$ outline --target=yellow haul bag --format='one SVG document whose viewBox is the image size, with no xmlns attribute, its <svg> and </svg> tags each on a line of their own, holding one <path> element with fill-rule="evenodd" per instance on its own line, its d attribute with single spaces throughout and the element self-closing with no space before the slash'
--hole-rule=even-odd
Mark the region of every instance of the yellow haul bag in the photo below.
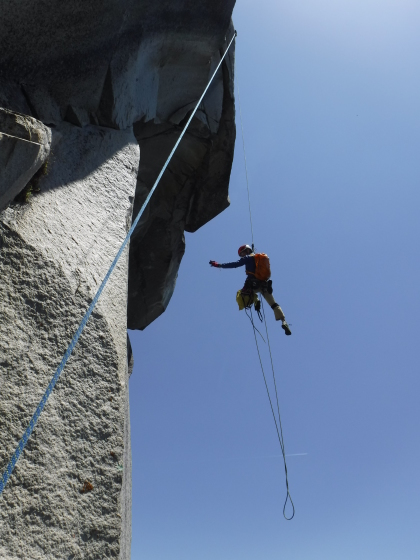
<svg viewBox="0 0 420 560">
<path fill-rule="evenodd" d="M 242 290 L 238 290 L 236 297 L 237 305 L 238 303 L 239 310 L 242 310 L 247 307 L 250 307 L 258 301 L 258 297 L 257 294 L 253 293 L 251 295 L 242 293 Z"/>
</svg>

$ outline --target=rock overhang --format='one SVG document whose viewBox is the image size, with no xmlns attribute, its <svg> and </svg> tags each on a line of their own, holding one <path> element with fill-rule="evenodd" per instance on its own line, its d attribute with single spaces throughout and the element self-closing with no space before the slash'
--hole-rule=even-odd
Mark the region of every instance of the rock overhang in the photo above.
<svg viewBox="0 0 420 560">
<path fill-rule="evenodd" d="M 133 126 L 142 154 L 134 210 L 139 208 L 159 171 L 161 165 L 203 90 L 233 32 L 231 21 L 234 0 L 175 0 L 160 2 L 149 0 L 112 0 L 87 2 L 71 0 L 66 3 L 57 2 L 39 4 L 6 2 L 2 4 L 0 23 L 0 105 L 17 112 L 23 112 L 54 128 L 63 120 L 79 127 L 94 126 L 123 130 Z M 233 47 L 210 89 L 161 183 L 147 212 L 132 238 L 130 253 L 128 327 L 143 329 L 165 309 L 174 289 L 178 268 L 184 252 L 184 230 L 193 232 L 229 206 L 228 187 L 235 136 L 233 79 L 234 51 Z"/>
</svg>

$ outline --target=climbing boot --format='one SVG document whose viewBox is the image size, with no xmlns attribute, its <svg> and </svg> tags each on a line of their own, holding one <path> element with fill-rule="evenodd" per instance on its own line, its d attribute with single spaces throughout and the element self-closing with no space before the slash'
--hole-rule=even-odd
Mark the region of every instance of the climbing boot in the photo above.
<svg viewBox="0 0 420 560">
<path fill-rule="evenodd" d="M 255 310 L 258 314 L 260 312 L 261 306 L 261 301 L 257 298 L 255 302 L 254 303 Z"/>
<path fill-rule="evenodd" d="M 292 334 L 290 329 L 286 321 L 283 321 L 282 326 L 282 327 L 284 330 L 286 335 L 290 335 Z"/>
</svg>

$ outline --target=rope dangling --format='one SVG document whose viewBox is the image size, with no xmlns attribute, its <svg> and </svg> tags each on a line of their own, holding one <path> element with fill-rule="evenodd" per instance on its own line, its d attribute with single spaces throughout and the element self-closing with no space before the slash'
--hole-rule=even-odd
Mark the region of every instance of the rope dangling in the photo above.
<svg viewBox="0 0 420 560">
<path fill-rule="evenodd" d="M 255 326 L 252 314 L 252 309 L 249 308 L 250 313 L 245 309 L 247 315 L 250 320 L 252 326 L 260 364 L 269 401 L 283 458 L 285 474 L 286 490 L 286 497 L 283 508 L 283 515 L 286 520 L 292 520 L 295 514 L 295 507 L 290 494 L 285 449 L 281 420 L 279 402 L 274 367 L 265 314 L 263 302 L 261 300 L 262 314 L 265 326 L 269 352 L 276 397 L 278 418 L 278 423 L 277 421 L 270 394 L 263 366 L 257 338 L 256 333 L 257 331 L 265 343 L 264 338 Z M 252 250 L 254 253 L 254 238 L 252 218 L 251 207 L 249 183 L 243 124 L 239 90 L 238 85 L 238 99 L 242 136 L 242 140 L 247 188 L 249 213 L 252 242 Z M 292 514 L 289 518 L 286 514 L 286 507 L 289 500 L 292 507 Z M 260 312 L 256 311 L 261 321 Z"/>
<path fill-rule="evenodd" d="M 245 307 L 245 312 L 248 318 L 249 318 L 255 334 L 256 331 L 260 336 L 264 343 L 266 343 L 266 341 L 259 330 L 255 326 L 252 314 L 252 308 L 250 307 L 246 308 Z M 249 314 L 248 312 L 249 309 Z"/>
<path fill-rule="evenodd" d="M 248 174 L 246 154 L 245 147 L 244 133 L 241 106 L 240 98 L 239 85 L 238 86 L 238 100 L 240 119 L 241 124 L 242 140 L 244 159 L 245 170 L 248 199 L 248 203 L 250 222 L 251 233 L 252 245 L 252 250 L 254 253 L 254 239 L 253 228 L 251 208 L 250 194 Z"/>
<path fill-rule="evenodd" d="M 278 417 L 278 423 L 277 421 L 264 369 L 257 339 L 256 330 L 265 341 L 261 334 L 255 326 L 252 316 L 252 310 L 250 310 L 250 315 L 248 315 L 252 324 L 257 351 L 261 369 L 271 410 L 273 417 L 278 439 L 282 453 L 285 473 L 286 491 L 286 497 L 283 508 L 283 515 L 286 520 L 292 520 L 295 514 L 295 507 L 289 491 L 289 487 L 287 466 L 285 449 L 279 404 L 277 388 L 270 344 L 267 325 L 263 303 L 261 301 L 262 308 L 262 312 L 264 320 L 269 351 L 273 377 L 276 397 Z M 286 506 L 288 501 L 290 501 L 292 508 L 292 514 L 289 518 L 286 514 Z"/>
<path fill-rule="evenodd" d="M 283 515 L 286 520 L 292 520 L 295 514 L 295 509 L 293 501 L 290 494 L 289 489 L 287 466 L 285 449 L 279 403 L 277 387 L 271 349 L 265 312 L 263 302 L 262 305 L 262 310 L 266 332 L 267 339 L 270 357 L 271 366 L 276 398 L 278 417 L 279 423 L 278 428 L 276 422 L 276 428 L 282 452 L 285 472 L 286 490 L 287 490 L 286 499 L 283 508 Z M 288 499 L 292 506 L 292 514 L 290 518 L 286 516 L 285 512 Z M 268 394 L 274 419 L 276 421 L 272 407 L 270 395 Z M 266 382 L 266 388 L 268 393 L 268 387 Z M 264 379 L 265 381 L 265 374 Z"/>
</svg>

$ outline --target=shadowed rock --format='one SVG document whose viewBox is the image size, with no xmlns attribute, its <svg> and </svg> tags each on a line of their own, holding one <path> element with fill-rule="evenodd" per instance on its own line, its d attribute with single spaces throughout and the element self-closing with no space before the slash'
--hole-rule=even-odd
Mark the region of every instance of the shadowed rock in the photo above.
<svg viewBox="0 0 420 560">
<path fill-rule="evenodd" d="M 31 117 L 0 108 L 0 211 L 9 205 L 12 200 L 26 187 L 33 176 L 47 159 L 50 152 L 51 140 L 51 131 L 39 121 Z"/>
</svg>

